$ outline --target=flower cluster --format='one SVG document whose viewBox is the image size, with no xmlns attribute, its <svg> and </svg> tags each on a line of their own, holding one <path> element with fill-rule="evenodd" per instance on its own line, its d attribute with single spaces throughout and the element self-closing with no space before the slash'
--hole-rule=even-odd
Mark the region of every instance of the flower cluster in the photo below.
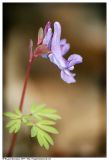
<svg viewBox="0 0 109 160">
<path fill-rule="evenodd" d="M 71 72 L 74 68 L 74 65 L 77 64 L 82 63 L 82 61 L 83 61 L 81 56 L 77 54 L 73 54 L 68 57 L 68 59 L 65 59 L 64 56 L 69 50 L 70 49 L 70 45 L 71 44 L 67 43 L 66 39 L 61 39 L 61 26 L 59 22 L 55 22 L 54 25 L 54 33 L 52 32 L 51 23 L 49 22 L 45 25 L 44 32 L 42 28 L 39 29 L 38 35 L 37 46 L 33 53 L 32 50 L 32 48 L 33 44 L 31 40 L 30 43 L 30 61 L 40 55 L 41 56 L 44 58 L 47 58 L 59 68 L 61 72 L 61 76 L 62 80 L 63 80 L 67 83 L 72 83 L 76 82 L 75 78 L 75 73 L 71 73 Z"/>
</svg>

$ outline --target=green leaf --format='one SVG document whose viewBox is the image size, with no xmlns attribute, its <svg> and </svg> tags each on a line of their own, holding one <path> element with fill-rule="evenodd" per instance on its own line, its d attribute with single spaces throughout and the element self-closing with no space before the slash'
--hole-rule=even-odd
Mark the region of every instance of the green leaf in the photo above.
<svg viewBox="0 0 109 160">
<path fill-rule="evenodd" d="M 31 129 L 31 137 L 33 137 L 37 138 L 37 140 L 40 146 L 42 147 L 42 146 L 46 149 L 48 150 L 49 149 L 49 145 L 54 145 L 53 139 L 52 138 L 48 133 L 58 134 L 59 133 L 57 129 L 51 126 L 56 124 L 55 120 L 61 119 L 61 117 L 57 114 L 55 113 L 58 112 L 54 109 L 46 107 L 46 105 L 45 104 L 37 105 L 33 104 L 30 109 L 30 110 L 32 114 L 33 115 L 29 118 L 32 118 L 34 120 L 35 117 L 37 121 L 37 123 L 35 124 L 33 124 L 30 119 L 25 124 L 28 126 L 32 126 Z"/>
<path fill-rule="evenodd" d="M 40 133 L 39 129 L 38 128 L 37 138 L 38 142 L 42 148 L 43 145 L 43 141 L 42 136 Z"/>
<path fill-rule="evenodd" d="M 20 130 L 21 124 L 21 120 L 18 120 L 16 126 L 15 133 L 16 133 Z"/>
<path fill-rule="evenodd" d="M 22 114 L 20 110 L 18 109 L 20 108 L 16 108 L 15 111 L 16 114 L 20 116 L 22 116 Z"/>
<path fill-rule="evenodd" d="M 44 139 L 44 135 L 42 130 L 38 128 L 38 131 L 37 138 L 40 145 L 40 146 L 44 146 L 46 150 L 47 149 L 48 151 L 49 148 L 49 144 L 45 138 Z"/>
<path fill-rule="evenodd" d="M 37 105 L 39 106 L 33 105 L 32 104 L 31 111 L 31 112 L 36 119 L 40 121 L 41 120 L 43 119 L 40 117 L 50 118 L 48 119 L 57 120 L 62 118 L 57 114 L 56 115 L 56 110 L 51 108 L 48 108 L 44 105 L 46 104 L 41 104 L 43 105 Z"/>
<path fill-rule="evenodd" d="M 14 113 L 10 112 L 5 112 L 4 115 L 12 119 L 16 119 L 20 117 Z"/>
<path fill-rule="evenodd" d="M 24 124 L 27 126 L 33 126 L 33 123 L 32 122 L 28 122 Z"/>
<path fill-rule="evenodd" d="M 42 113 L 56 113 L 57 111 L 55 109 L 49 108 L 44 108 L 42 111 Z"/>
<path fill-rule="evenodd" d="M 42 120 L 42 117 L 38 116 L 37 113 L 34 113 L 33 115 L 38 121 Z"/>
<path fill-rule="evenodd" d="M 9 133 L 14 133 L 16 128 L 16 126 L 14 124 L 11 128 L 10 126 Z"/>
<path fill-rule="evenodd" d="M 38 124 L 47 125 L 55 125 L 56 123 L 56 122 L 48 120 L 42 120 L 38 122 Z"/>
<path fill-rule="evenodd" d="M 59 133 L 56 128 L 50 126 L 38 124 L 36 125 L 41 128 L 41 129 L 51 133 L 58 134 Z"/>
<path fill-rule="evenodd" d="M 48 151 L 49 147 L 49 144 L 54 145 L 53 139 L 50 137 L 50 135 L 38 127 L 34 126 L 36 128 L 34 129 L 33 130 L 33 134 L 35 129 L 35 132 L 37 130 L 36 136 L 34 134 L 34 137 L 36 137 L 39 144 L 41 147 L 44 146 L 46 150 L 47 149 Z M 32 126 L 32 128 L 33 128 L 33 127 Z"/>
<path fill-rule="evenodd" d="M 28 121 L 28 118 L 24 117 L 22 117 L 22 121 L 25 123 L 29 122 Z"/>
<path fill-rule="evenodd" d="M 41 112 L 39 113 L 38 114 L 38 115 L 49 118 L 49 119 L 56 120 L 61 119 L 61 117 L 59 115 L 55 114 L 51 114 L 47 113 L 49 114 Z"/>
<path fill-rule="evenodd" d="M 43 141 L 43 144 L 46 150 L 47 149 L 48 151 L 49 147 L 49 144 L 43 136 L 41 136 Z"/>
<path fill-rule="evenodd" d="M 42 130 L 40 130 L 41 133 L 46 140 L 52 145 L 54 145 L 54 144 L 53 140 L 49 134 Z"/>
<path fill-rule="evenodd" d="M 36 109 L 36 105 L 32 105 L 30 109 L 31 113 L 35 113 Z"/>
<path fill-rule="evenodd" d="M 15 124 L 17 120 L 12 120 L 8 122 L 6 126 L 8 128 L 9 128 Z"/>
<path fill-rule="evenodd" d="M 46 133 L 47 134 L 44 134 L 45 139 L 52 145 L 54 145 L 53 139 L 52 139 L 50 135 Z"/>
<path fill-rule="evenodd" d="M 21 126 L 21 120 L 17 120 L 15 121 L 17 122 L 12 125 L 10 125 L 9 132 L 10 133 L 17 133 L 19 130 Z"/>
<path fill-rule="evenodd" d="M 35 126 L 34 125 L 31 129 L 31 137 L 35 137 L 37 134 L 37 127 Z"/>
<path fill-rule="evenodd" d="M 45 107 L 45 104 L 37 105 L 33 104 L 30 109 L 31 113 L 39 112 L 41 110 Z"/>
<path fill-rule="evenodd" d="M 25 123 L 29 122 L 31 117 L 30 115 L 22 115 L 22 121 Z"/>
</svg>

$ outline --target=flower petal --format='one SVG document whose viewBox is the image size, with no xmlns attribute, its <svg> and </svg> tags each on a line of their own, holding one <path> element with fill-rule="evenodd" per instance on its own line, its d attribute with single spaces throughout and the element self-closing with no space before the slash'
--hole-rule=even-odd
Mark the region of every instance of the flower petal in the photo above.
<svg viewBox="0 0 109 160">
<path fill-rule="evenodd" d="M 44 36 L 45 36 L 49 28 L 51 28 L 51 23 L 52 22 L 48 21 L 45 26 L 44 31 Z"/>
<path fill-rule="evenodd" d="M 61 31 L 61 27 L 59 22 L 55 22 L 54 25 L 54 32 L 51 45 L 51 49 L 52 53 L 56 55 L 58 57 L 62 56 L 61 55 L 60 41 Z"/>
<path fill-rule="evenodd" d="M 51 62 L 57 65 L 58 67 L 59 61 L 58 63 L 54 55 L 53 54 L 49 54 L 48 56 Z"/>
<path fill-rule="evenodd" d="M 48 55 L 45 53 L 46 54 L 42 54 L 41 57 L 47 59 L 48 59 Z"/>
<path fill-rule="evenodd" d="M 83 59 L 82 61 L 83 58 L 79 55 L 77 54 L 73 54 L 69 56 L 68 61 L 69 62 L 68 66 L 70 67 L 76 64 L 82 63 Z"/>
<path fill-rule="evenodd" d="M 51 45 L 51 53 L 56 56 L 55 57 L 56 61 L 58 61 L 58 67 L 62 69 L 62 68 L 66 68 L 66 63 L 64 62 L 66 62 L 64 58 L 62 57 L 62 53 L 60 45 L 60 41 L 61 31 L 61 26 L 59 22 L 55 22 L 54 25 L 54 32 Z"/>
<path fill-rule="evenodd" d="M 62 57 L 59 58 L 59 59 L 53 54 L 49 54 L 48 56 L 51 62 L 58 66 L 58 68 L 62 70 L 63 69 L 64 69 L 64 67 L 62 67 L 65 66 L 65 69 L 66 67 L 67 68 L 66 64 L 66 60 Z M 62 66 L 62 64 L 64 65 Z"/>
<path fill-rule="evenodd" d="M 62 70 L 61 72 L 61 76 L 62 80 L 63 80 L 67 83 L 75 83 L 76 81 L 74 77 L 75 75 L 76 74 L 72 74 L 69 70 Z"/>
<path fill-rule="evenodd" d="M 60 40 L 60 45 L 62 45 L 66 44 L 66 39 L 65 38 Z"/>
<path fill-rule="evenodd" d="M 70 45 L 71 44 L 68 43 L 64 44 L 61 48 L 61 50 L 62 56 L 66 54 L 69 50 L 70 49 Z"/>
<path fill-rule="evenodd" d="M 72 70 L 74 69 L 74 66 L 72 66 L 67 69 Z"/>
<path fill-rule="evenodd" d="M 43 40 L 43 44 L 46 44 L 48 47 L 49 48 L 50 41 L 51 41 L 52 34 L 52 30 L 53 29 L 49 28 Z"/>
</svg>

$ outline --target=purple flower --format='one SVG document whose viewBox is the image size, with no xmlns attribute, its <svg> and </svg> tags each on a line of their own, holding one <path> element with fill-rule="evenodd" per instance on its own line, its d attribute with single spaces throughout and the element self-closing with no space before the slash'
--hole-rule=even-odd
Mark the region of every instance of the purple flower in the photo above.
<svg viewBox="0 0 109 160">
<path fill-rule="evenodd" d="M 54 25 L 54 33 L 52 32 L 51 23 L 49 22 L 45 25 L 44 32 L 42 28 L 39 29 L 38 35 L 37 46 L 34 52 L 32 52 L 32 47 L 33 45 L 31 40 L 30 43 L 30 61 L 37 57 L 38 56 L 42 56 L 43 58 L 47 58 L 59 68 L 61 72 L 60 74 L 62 79 L 63 80 L 67 83 L 72 83 L 76 82 L 75 78 L 74 78 L 76 74 L 70 72 L 74 69 L 74 65 L 77 64 L 82 63 L 82 58 L 81 56 L 77 54 L 73 54 L 69 56 L 67 60 L 64 57 L 64 55 L 68 52 L 70 48 L 70 44 L 68 43 L 67 43 L 66 39 L 61 39 L 61 26 L 59 22 L 55 22 Z"/>
<path fill-rule="evenodd" d="M 66 39 L 64 39 L 60 40 L 61 34 L 61 26 L 59 22 L 55 22 L 54 25 L 54 32 L 51 43 L 51 54 L 48 55 L 49 58 L 52 63 L 56 64 L 61 71 L 61 78 L 67 83 L 72 83 L 76 82 L 75 77 L 74 79 L 75 75 L 74 73 L 70 73 L 72 72 L 70 71 L 74 69 L 74 65 L 77 64 L 81 63 L 82 61 L 82 57 L 80 55 L 74 54 L 70 55 L 68 59 L 66 60 L 63 56 L 67 53 L 70 48 L 69 42 L 68 44 L 66 41 Z"/>
</svg>

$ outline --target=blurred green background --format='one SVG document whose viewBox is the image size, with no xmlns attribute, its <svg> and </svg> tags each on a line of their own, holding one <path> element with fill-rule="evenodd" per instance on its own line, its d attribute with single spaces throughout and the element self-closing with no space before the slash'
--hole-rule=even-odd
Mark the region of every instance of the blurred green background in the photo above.
<svg viewBox="0 0 109 160">
<path fill-rule="evenodd" d="M 55 144 L 49 151 L 47 151 L 39 146 L 37 142 L 30 138 L 30 132 L 27 127 L 22 127 L 22 130 L 18 133 L 17 141 L 13 156 L 34 156 L 41 157 L 39 156 L 68 157 L 101 157 L 106 156 L 106 3 L 3 3 L 3 67 L 4 87 L 3 98 L 4 102 L 3 109 L 5 111 L 13 111 L 14 107 L 19 105 L 22 88 L 28 60 L 28 48 L 29 40 L 33 39 L 35 45 L 37 38 L 37 34 L 39 27 L 44 26 L 49 19 L 53 23 L 58 20 L 62 26 L 62 38 L 66 38 L 72 47 L 66 57 L 73 53 L 80 54 L 83 58 L 84 62 L 80 65 L 76 65 L 74 71 L 76 74 L 77 83 L 73 84 L 67 84 L 62 81 L 60 77 L 60 72 L 58 68 L 47 60 L 46 59 L 38 58 L 33 64 L 28 84 L 24 106 L 24 113 L 28 112 L 29 108 L 32 103 L 45 103 L 49 106 L 57 109 L 62 118 L 57 124 L 57 127 L 60 133 L 59 135 L 53 136 Z M 9 147 L 12 135 L 9 134 L 7 129 L 4 126 L 3 138 L 3 154 L 6 155 L 6 152 Z M 4 117 L 4 125 L 7 121 Z"/>
</svg>

